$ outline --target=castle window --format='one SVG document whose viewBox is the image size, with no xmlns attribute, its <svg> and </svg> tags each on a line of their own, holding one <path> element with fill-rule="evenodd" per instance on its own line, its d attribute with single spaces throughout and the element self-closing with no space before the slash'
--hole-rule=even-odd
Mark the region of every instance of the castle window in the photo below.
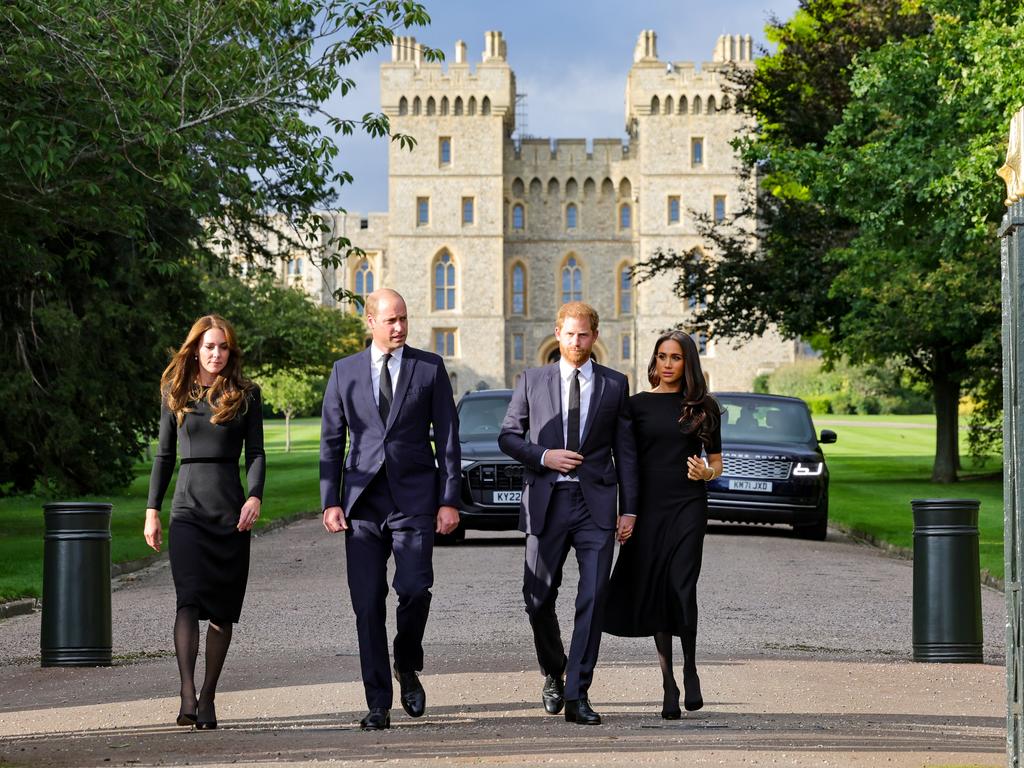
<svg viewBox="0 0 1024 768">
<path fill-rule="evenodd" d="M 715 98 L 712 94 L 707 100 L 706 110 L 708 114 L 713 114 L 717 111 L 716 108 L 716 102 Z"/>
<path fill-rule="evenodd" d="M 550 178 L 548 185 L 548 195 L 552 197 L 557 197 L 559 193 L 559 184 L 557 178 Z"/>
<path fill-rule="evenodd" d="M 434 99 L 431 95 L 428 99 L 426 103 L 426 115 L 431 116 L 435 114 L 436 110 L 436 104 Z"/>
<path fill-rule="evenodd" d="M 455 296 L 456 280 L 455 267 L 449 251 L 443 250 L 435 261 L 433 274 L 434 280 L 434 295 L 433 308 L 436 311 L 455 309 Z"/>
<path fill-rule="evenodd" d="M 429 224 L 429 197 L 418 197 L 416 200 L 417 219 L 416 220 L 417 226 L 425 226 Z"/>
<path fill-rule="evenodd" d="M 465 225 L 470 225 L 474 223 L 474 197 L 462 197 L 462 223 Z"/>
<path fill-rule="evenodd" d="M 485 96 L 482 100 L 481 105 L 481 115 L 486 116 L 491 114 L 491 103 L 489 97 Z"/>
<path fill-rule="evenodd" d="M 693 103 L 692 114 L 701 114 L 701 97 L 698 95 L 693 98 Z"/>
<path fill-rule="evenodd" d="M 628 316 L 633 314 L 633 295 L 632 272 L 629 264 L 624 264 L 619 267 L 618 274 L 618 298 L 619 314 L 623 316 Z"/>
<path fill-rule="evenodd" d="M 477 103 L 475 97 L 471 96 L 468 101 L 467 108 L 467 114 L 471 116 L 476 115 L 476 107 Z"/>
<path fill-rule="evenodd" d="M 724 222 L 726 215 L 726 197 L 723 195 L 715 195 L 713 198 L 713 218 L 716 223 Z"/>
<path fill-rule="evenodd" d="M 408 114 L 408 102 L 407 98 L 403 96 L 399 102 L 399 115 L 403 116 Z"/>
<path fill-rule="evenodd" d="M 669 224 L 676 224 L 680 222 L 680 197 L 676 195 L 668 197 L 667 216 Z"/>
<path fill-rule="evenodd" d="M 529 192 L 531 196 L 540 196 L 542 191 L 542 184 L 539 178 L 534 177 L 531 181 L 529 187 Z"/>
<path fill-rule="evenodd" d="M 297 258 L 295 259 L 289 259 L 287 263 L 287 274 L 289 278 L 298 278 L 302 276 L 303 272 L 303 258 Z"/>
<path fill-rule="evenodd" d="M 526 312 L 526 286 L 525 267 L 520 263 L 513 265 L 512 274 L 511 311 L 513 315 L 524 315 Z"/>
<path fill-rule="evenodd" d="M 463 101 L 461 96 L 457 96 L 454 102 L 454 115 L 459 116 L 463 115 Z"/>
<path fill-rule="evenodd" d="M 567 198 L 575 198 L 578 193 L 578 184 L 574 178 L 570 177 L 566 183 L 565 190 L 565 194 Z"/>
<path fill-rule="evenodd" d="M 419 96 L 416 96 L 413 101 L 413 105 L 412 112 L 413 115 L 420 115 L 421 111 L 421 100 Z"/>
<path fill-rule="evenodd" d="M 660 115 L 660 102 L 658 96 L 652 97 L 650 111 L 652 115 Z"/>
<path fill-rule="evenodd" d="M 699 137 L 695 137 L 691 139 L 691 166 L 699 166 L 703 164 L 703 139 Z"/>
<path fill-rule="evenodd" d="M 623 203 L 619 209 L 619 228 L 622 230 L 627 230 L 631 228 L 631 206 L 627 203 Z"/>
<path fill-rule="evenodd" d="M 673 114 L 674 109 L 672 95 L 666 97 L 665 102 L 664 112 L 667 116 Z"/>
<path fill-rule="evenodd" d="M 511 189 L 513 196 L 519 198 L 523 197 L 525 190 L 525 186 L 521 178 L 516 177 L 513 182 Z"/>
<path fill-rule="evenodd" d="M 566 208 L 566 228 L 572 230 L 577 229 L 577 206 L 573 203 L 569 203 Z"/>
<path fill-rule="evenodd" d="M 700 356 L 706 356 L 708 353 L 708 338 L 706 333 L 702 331 L 698 331 L 698 332 L 691 334 L 691 336 L 697 347 Z"/>
<path fill-rule="evenodd" d="M 624 178 L 620 181 L 619 188 L 619 196 L 624 199 L 629 199 L 632 195 L 632 191 L 631 184 L 628 178 Z"/>
<path fill-rule="evenodd" d="M 449 114 L 449 101 L 447 96 L 442 98 L 440 105 L 440 115 L 445 116 Z"/>
<path fill-rule="evenodd" d="M 364 305 L 366 297 L 374 291 L 374 274 L 369 262 L 366 258 L 357 265 L 354 276 L 354 293 L 362 298 Z"/>
<path fill-rule="evenodd" d="M 450 358 L 455 357 L 456 351 L 456 329 L 434 329 L 434 347 L 433 351 L 440 356 Z"/>
<path fill-rule="evenodd" d="M 596 192 L 596 184 L 593 178 L 588 177 L 584 183 L 584 197 L 588 198 L 594 196 Z"/>
<path fill-rule="evenodd" d="M 727 111 L 731 109 L 731 102 L 729 97 L 727 94 L 722 97 L 721 111 Z"/>
<path fill-rule="evenodd" d="M 439 162 L 441 166 L 446 166 L 451 164 L 451 146 L 452 142 L 450 137 L 439 137 Z"/>
<path fill-rule="evenodd" d="M 522 361 L 525 359 L 524 348 L 524 335 L 521 333 L 516 333 L 512 335 L 512 359 L 515 361 Z"/>
<path fill-rule="evenodd" d="M 700 256 L 695 253 L 691 256 L 688 265 L 684 272 L 684 278 L 686 289 L 686 301 L 690 310 L 704 308 L 706 297 L 703 293 L 700 274 Z"/>
<path fill-rule="evenodd" d="M 603 181 L 601 187 L 601 192 L 602 196 L 610 196 L 614 194 L 615 187 L 611 179 L 606 177 Z"/>
<path fill-rule="evenodd" d="M 678 105 L 678 114 L 687 114 L 688 108 L 687 97 L 684 95 L 679 98 Z"/>
<path fill-rule="evenodd" d="M 582 271 L 580 265 L 575 256 L 570 256 L 566 261 L 562 269 L 562 297 L 561 301 L 563 304 L 572 301 L 582 301 Z"/>
<path fill-rule="evenodd" d="M 632 359 L 632 339 L 631 334 L 627 333 L 621 334 L 620 353 L 621 359 L 625 361 Z"/>
<path fill-rule="evenodd" d="M 523 204 L 517 204 L 513 207 L 512 214 L 512 225 L 514 230 L 523 230 L 525 221 L 525 212 Z"/>
</svg>

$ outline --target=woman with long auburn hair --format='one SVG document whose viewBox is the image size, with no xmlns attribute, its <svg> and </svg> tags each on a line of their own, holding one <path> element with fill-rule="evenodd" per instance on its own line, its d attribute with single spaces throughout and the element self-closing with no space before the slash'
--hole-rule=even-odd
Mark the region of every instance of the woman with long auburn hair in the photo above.
<svg viewBox="0 0 1024 768">
<path fill-rule="evenodd" d="M 653 636 L 663 676 L 662 718 L 678 720 L 680 692 L 673 673 L 672 639 L 679 636 L 684 657 L 683 676 L 685 709 L 691 711 L 704 707 L 695 658 L 697 619 L 696 589 L 702 561 L 703 542 L 707 525 L 707 483 L 722 474 L 721 408 L 708 391 L 695 344 L 690 336 L 677 330 L 659 336 L 647 370 L 652 390 L 634 395 L 630 401 L 640 469 L 640 510 L 632 533 L 620 534 L 620 552 L 610 582 L 604 631 L 621 636 Z"/>
<path fill-rule="evenodd" d="M 144 533 L 148 545 L 160 552 L 162 535 L 159 511 L 174 470 L 178 445 L 181 449 L 181 464 L 172 503 L 168 542 L 172 575 L 178 599 L 173 640 L 181 681 L 178 725 L 207 729 L 216 728 L 215 692 L 235 625 L 239 618 L 247 584 L 251 528 L 259 517 L 265 474 L 261 397 L 258 387 L 242 376 L 241 353 L 232 326 L 224 318 L 213 314 L 198 318 L 160 378 L 161 412 L 158 447 L 152 470 Z M 194 676 L 198 653 L 200 620 L 207 620 L 205 680 L 197 698 Z M 244 446 L 247 492 L 243 494 L 238 465 Z"/>
</svg>

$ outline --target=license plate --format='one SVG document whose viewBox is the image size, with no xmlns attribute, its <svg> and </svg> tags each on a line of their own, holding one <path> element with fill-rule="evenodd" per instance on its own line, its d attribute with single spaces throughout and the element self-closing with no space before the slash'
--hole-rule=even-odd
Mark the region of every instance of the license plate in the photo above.
<svg viewBox="0 0 1024 768">
<path fill-rule="evenodd" d="M 520 503 L 521 501 L 522 491 L 497 491 L 493 493 L 492 503 Z"/>
<path fill-rule="evenodd" d="M 742 480 L 729 480 L 728 486 L 730 490 L 765 492 L 772 492 L 772 482 L 768 481 Z"/>
</svg>

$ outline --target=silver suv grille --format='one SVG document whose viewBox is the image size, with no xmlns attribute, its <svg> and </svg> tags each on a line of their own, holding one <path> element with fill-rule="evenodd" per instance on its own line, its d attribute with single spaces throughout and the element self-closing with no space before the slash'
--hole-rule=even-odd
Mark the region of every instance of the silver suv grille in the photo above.
<svg viewBox="0 0 1024 768">
<path fill-rule="evenodd" d="M 772 455 L 763 455 L 748 453 L 727 452 L 723 454 L 723 475 L 731 477 L 770 480 L 784 480 L 789 478 L 791 471 L 792 463 L 787 457 Z"/>
<path fill-rule="evenodd" d="M 523 490 L 523 467 L 516 463 L 485 463 L 473 466 L 465 473 L 470 485 L 473 490 Z"/>
</svg>

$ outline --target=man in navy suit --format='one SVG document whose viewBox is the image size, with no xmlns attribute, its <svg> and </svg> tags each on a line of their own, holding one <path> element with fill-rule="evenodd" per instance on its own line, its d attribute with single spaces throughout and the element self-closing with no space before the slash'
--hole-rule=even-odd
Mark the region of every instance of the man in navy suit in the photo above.
<svg viewBox="0 0 1024 768">
<path fill-rule="evenodd" d="M 364 311 L 373 342 L 367 349 L 335 362 L 323 400 L 320 458 L 320 483 L 324 526 L 330 533 L 345 532 L 347 579 L 356 620 L 362 677 L 369 712 L 359 725 L 368 731 L 389 728 L 393 696 L 386 631 L 387 560 L 394 554 L 395 576 L 392 584 L 398 597 L 396 635 L 394 641 L 394 674 L 400 685 L 402 706 L 412 718 L 423 715 L 426 695 L 416 673 L 423 669 L 422 639 L 428 615 L 433 580 L 432 555 L 434 533 L 449 533 L 457 527 L 461 476 L 458 419 L 449 378 L 440 356 L 407 346 L 408 319 L 405 302 L 397 292 L 384 288 L 368 295 Z M 431 448 L 431 425 L 438 456 Z M 350 440 L 346 457 L 346 431 Z"/>
<path fill-rule="evenodd" d="M 635 520 L 638 490 L 636 449 L 628 403 L 628 382 L 622 374 L 592 362 L 591 349 L 598 337 L 598 315 L 590 305 L 574 301 L 559 308 L 554 329 L 561 355 L 560 362 L 525 371 L 518 380 L 498 439 L 501 450 L 524 465 L 524 483 L 519 526 L 527 535 L 523 591 L 542 673 L 546 676 L 541 699 L 546 711 L 555 715 L 565 707 L 565 720 L 582 724 L 600 724 L 601 717 L 590 705 L 588 694 L 599 649 L 604 601 L 611 565 L 616 527 L 620 540 L 629 537 Z M 579 571 L 575 619 L 568 658 L 563 648 L 555 606 L 563 566 L 570 547 L 575 548 Z"/>
</svg>

